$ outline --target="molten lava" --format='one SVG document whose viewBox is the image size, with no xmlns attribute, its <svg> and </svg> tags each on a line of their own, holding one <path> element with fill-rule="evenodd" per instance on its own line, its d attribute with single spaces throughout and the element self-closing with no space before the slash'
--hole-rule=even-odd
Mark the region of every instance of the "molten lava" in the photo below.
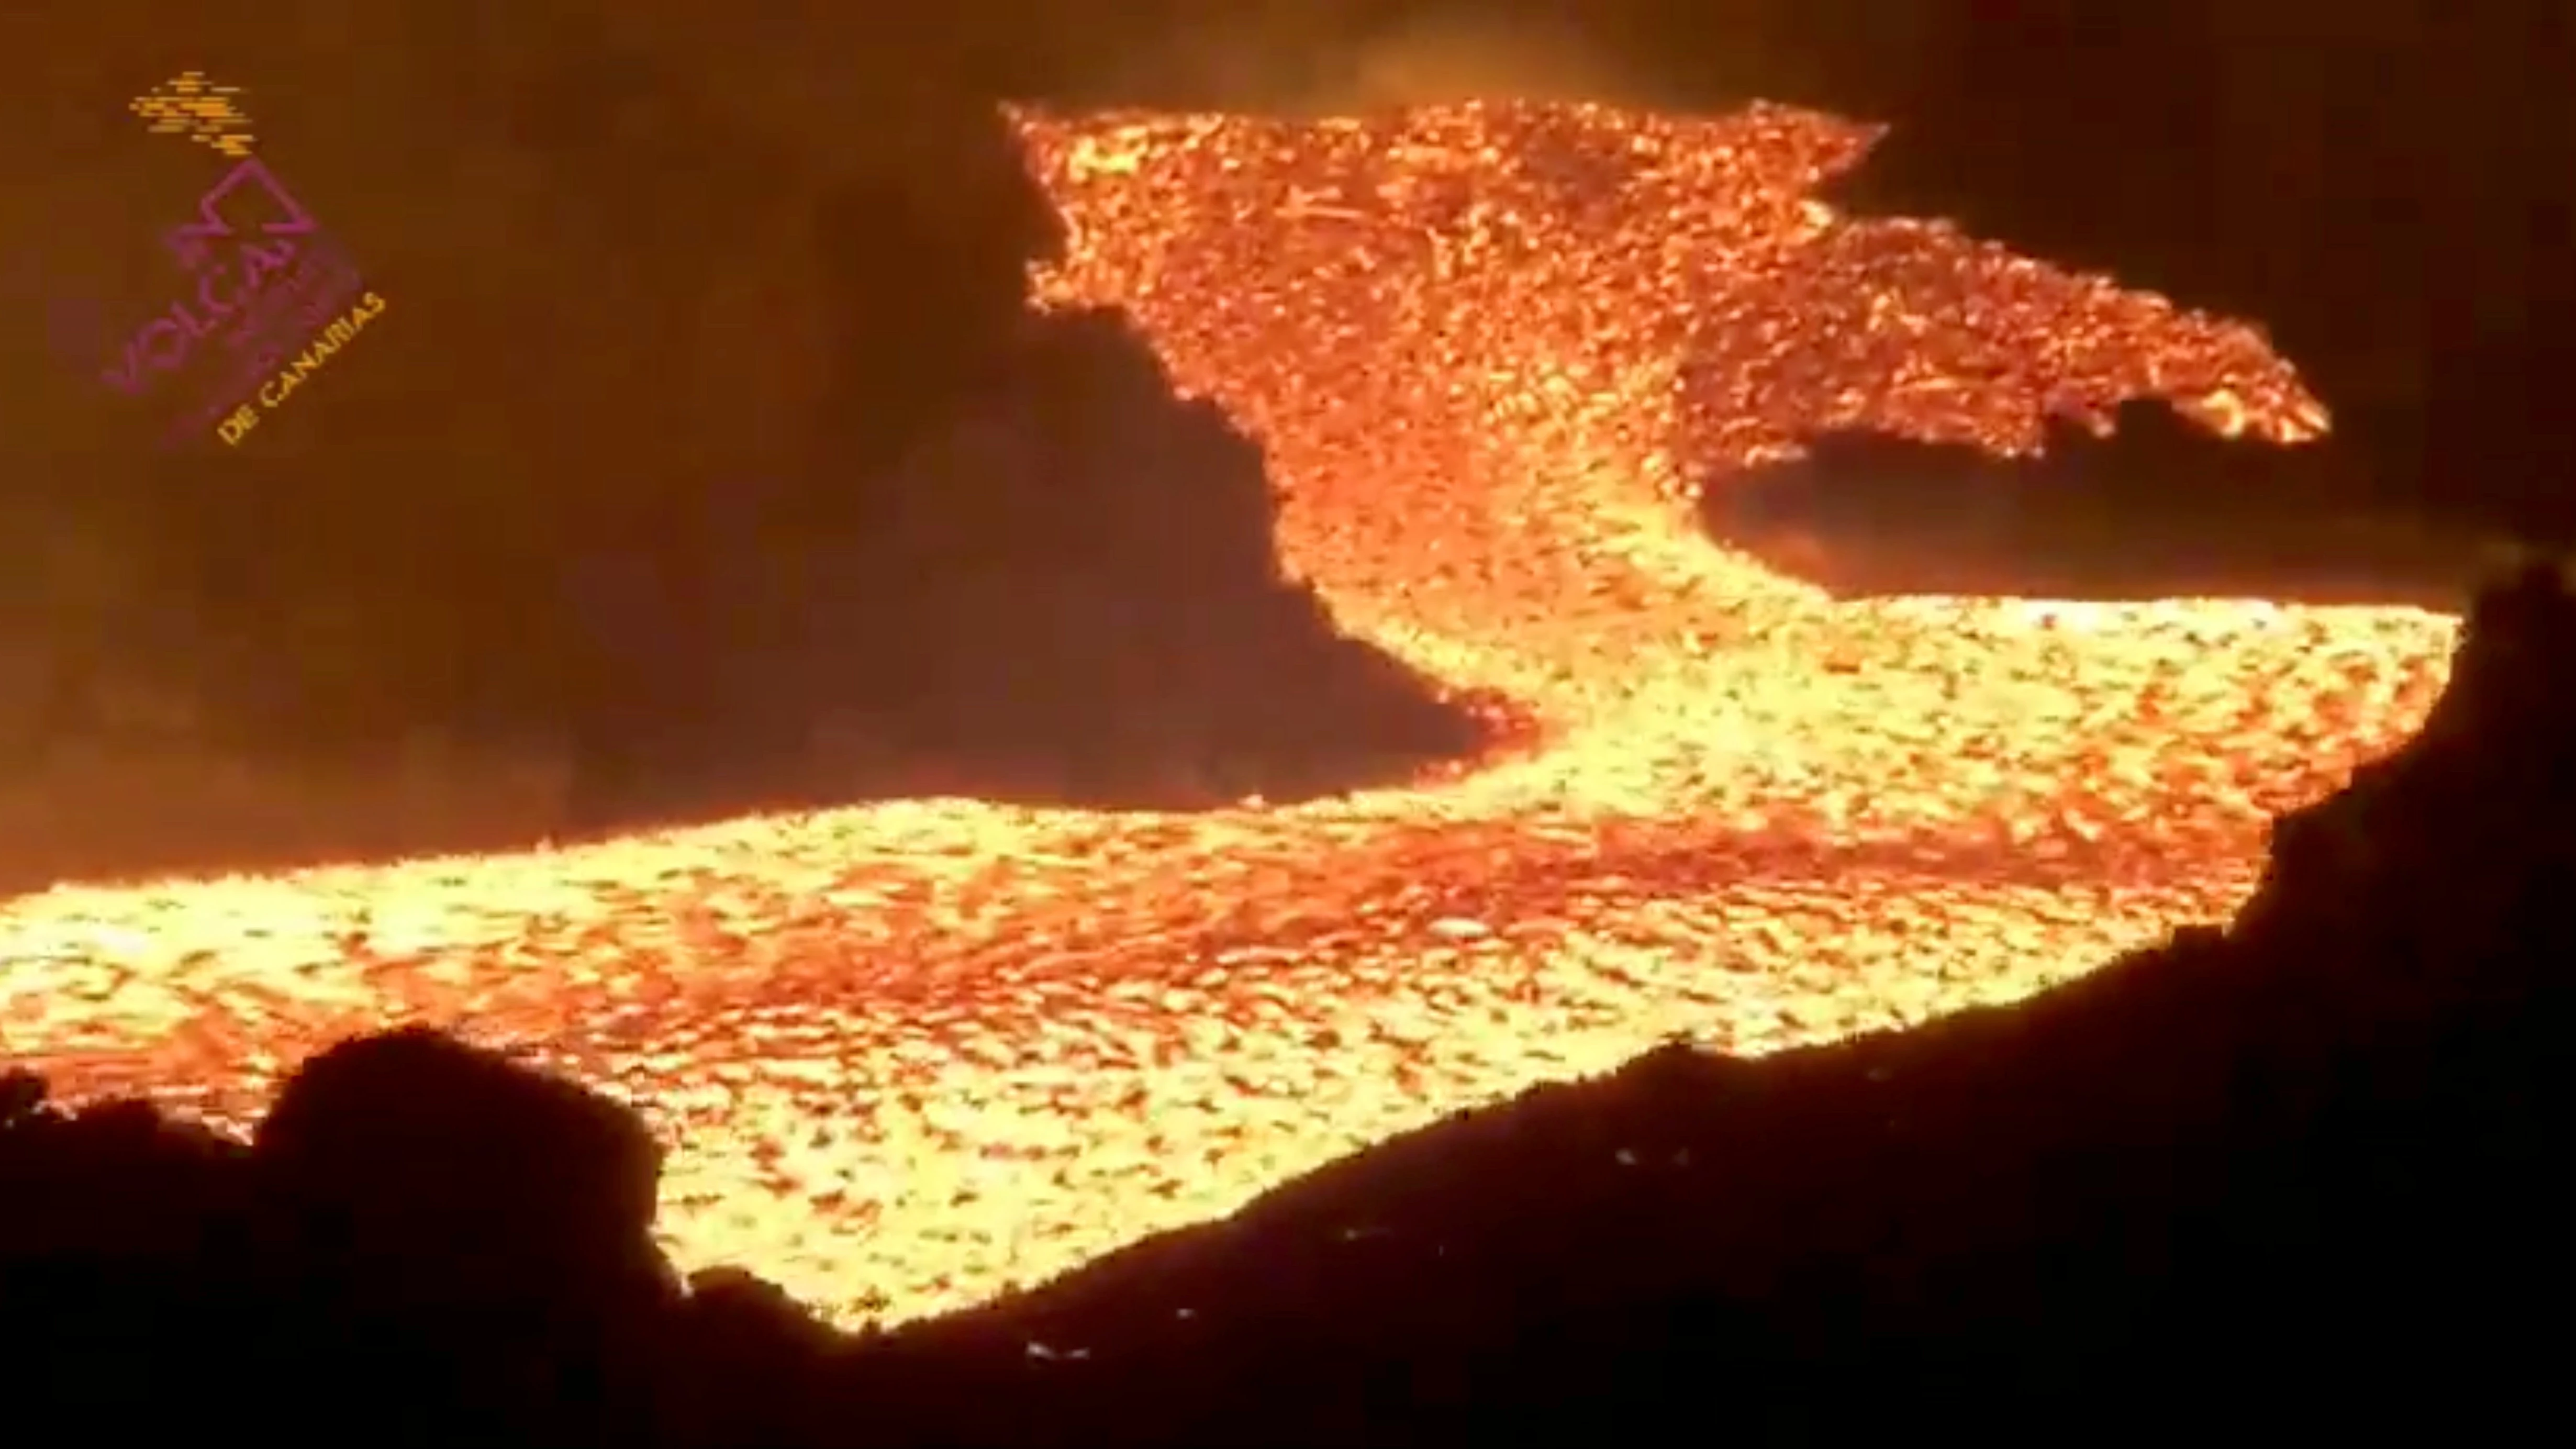
<svg viewBox="0 0 2576 1449">
<path fill-rule="evenodd" d="M 1540 1082 L 1597 1071 L 1676 1033 L 1752 1053 L 2028 994 L 2186 922 L 2227 915 L 2253 879 L 2268 813 L 2314 798 L 2416 727 L 2443 682 L 2456 621 L 2427 613 L 2187 601 L 2102 606 L 1930 598 L 1839 603 L 1717 551 L 1692 530 L 1688 492 L 1818 426 L 1861 425 L 2016 448 L 2046 413 L 2162 393 L 2214 423 L 2285 436 L 2323 426 L 2320 410 L 2253 334 L 1918 223 L 1838 221 L 1808 193 L 1868 143 L 1856 126 L 1771 108 L 1710 122 L 1540 105 L 1455 107 L 1320 124 L 1193 116 L 1021 119 L 1030 156 L 1074 234 L 1042 297 L 1130 307 L 1187 389 L 1218 401 L 1264 441 L 1284 500 L 1283 548 L 1352 628 L 1455 686 L 1507 694 L 1544 724 L 1535 748 L 1452 778 L 1297 807 L 1118 816 L 931 800 L 734 823 L 574 850 L 45 893 L 0 904 L 0 1052 L 48 1072 L 72 1098 L 125 1089 L 238 1122 L 298 1059 L 347 1032 L 421 1019 L 522 1048 L 636 1102 L 669 1134 L 663 1231 L 684 1266 L 741 1262 L 842 1319 L 906 1318 L 987 1298 L 1154 1231 L 1207 1217 L 1359 1145 Z"/>
</svg>

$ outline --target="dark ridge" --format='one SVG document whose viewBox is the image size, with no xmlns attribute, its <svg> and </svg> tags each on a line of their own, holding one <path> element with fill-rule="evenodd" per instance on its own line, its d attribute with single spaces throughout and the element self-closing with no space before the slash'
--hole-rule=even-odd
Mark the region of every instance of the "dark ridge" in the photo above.
<svg viewBox="0 0 2576 1449">
<path fill-rule="evenodd" d="M 406 1444 L 1049 1445 L 1591 1443 L 1689 1422 L 1749 1442 L 1812 1442 L 1885 1429 L 2034 1434 L 2109 1415 L 2142 1437 L 2207 1426 L 2495 1434 L 2548 1407 L 2556 1341 L 2539 1331 L 2571 1285 L 2564 1224 L 2576 1201 L 2558 1161 L 2575 1109 L 2564 1068 L 2576 855 L 2562 826 L 2576 791 L 2576 595 L 2537 568 L 2476 599 L 2447 691 L 2419 736 L 2324 802 L 2279 820 L 2263 887 L 2232 927 L 2199 928 L 2020 1005 L 1750 1062 L 1669 1047 L 1599 1080 L 1548 1087 L 1389 1142 L 1270 1193 L 1228 1219 L 1147 1241 L 1019 1297 L 892 1333 L 842 1340 L 742 1273 L 674 1283 L 648 1238 L 653 1155 L 640 1123 L 602 1099 L 418 1031 L 347 1043 L 306 1063 L 248 1147 L 169 1122 L 131 1102 L 63 1112 L 22 1074 L 0 1091 L 0 1297 L 21 1328 L 0 1391 L 27 1422 L 94 1423 L 113 1401 L 120 1431 Z"/>
<path fill-rule="evenodd" d="M 1057 219 L 1027 173 L 988 77 L 1052 63 L 1048 46 L 988 57 L 943 23 L 897 45 L 850 21 L 761 27 L 538 0 L 526 4 L 388 5 L 357 15 L 292 3 L 226 17 L 165 5 L 167 25 L 109 32 L 72 14 L 6 21 L 13 52 L 62 58 L 4 103 L 23 137 L 0 213 L 0 523 L 0 892 L 75 879 L 528 844 L 542 838 L 928 792 L 1175 809 L 1342 791 L 1476 755 L 1491 731 L 1491 701 L 1451 702 L 1388 656 L 1345 636 L 1275 555 L 1275 503 L 1258 451 L 1220 416 L 1175 396 L 1147 346 L 1111 318 L 1039 316 L 1028 304 L 1025 267 L 1057 245 Z M 125 99 L 188 67 L 246 87 L 263 158 L 353 256 L 387 311 L 237 445 L 162 446 L 168 418 L 102 385 L 97 360 L 188 282 L 157 246 L 223 166 L 207 149 L 144 134 Z"/>
<path fill-rule="evenodd" d="M 2322 604 L 2402 604 L 2456 613 L 2513 552 L 2503 541 L 2476 536 L 2454 520 L 2357 501 L 2341 486 L 2344 452 L 2331 441 L 2288 446 L 2225 439 L 2180 417 L 2159 401 L 2134 401 L 2119 408 L 2108 436 L 2072 420 L 2053 419 L 2040 452 L 2000 459 L 1975 446 L 1929 443 L 1866 430 L 1826 432 L 1804 442 L 1804 456 L 1708 479 L 1698 500 L 1702 525 L 1714 539 L 1843 596 L 1959 594 L 2113 601 L 2184 597 L 2249 597 Z"/>
</svg>

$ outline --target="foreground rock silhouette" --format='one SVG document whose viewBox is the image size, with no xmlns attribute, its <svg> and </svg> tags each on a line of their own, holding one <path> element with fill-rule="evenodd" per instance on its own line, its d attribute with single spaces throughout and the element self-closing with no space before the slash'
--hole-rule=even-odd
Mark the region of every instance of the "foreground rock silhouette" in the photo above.
<svg viewBox="0 0 2576 1449">
<path fill-rule="evenodd" d="M 2576 595 L 2539 566 L 2476 600 L 2448 690 L 2419 736 L 2330 799 L 2279 821 L 2262 890 L 2229 928 L 2199 928 L 2024 1004 L 1752 1062 L 1671 1049 L 1395 1140 L 1270 1193 L 1229 1219 L 1145 1242 L 1022 1296 L 885 1335 L 838 1339 L 743 1274 L 673 1283 L 648 1238 L 652 1149 L 635 1119 L 595 1097 L 420 1032 L 352 1042 L 307 1063 L 248 1146 L 166 1122 L 132 1103 L 61 1112 L 20 1075 L 0 1103 L 0 1292 L 20 1346 L 0 1367 L 11 1412 L 131 1427 L 391 1443 L 1033 1445 L 1590 1443 L 1686 1422 L 1757 1442 L 1882 1428 L 2062 1431 L 2071 1412 L 2152 1434 L 2232 1426 L 2314 1433 L 2419 1428 L 2478 1438 L 2544 1409 L 2556 1362 L 2546 1326 L 2569 1285 L 2569 1187 L 2557 1161 L 2576 1111 L 2565 1073 L 2576 879 Z"/>
</svg>

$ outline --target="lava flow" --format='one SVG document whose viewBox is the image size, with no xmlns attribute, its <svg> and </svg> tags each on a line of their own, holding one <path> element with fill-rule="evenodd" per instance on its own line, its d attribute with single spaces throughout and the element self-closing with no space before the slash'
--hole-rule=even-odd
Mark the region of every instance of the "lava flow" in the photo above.
<svg viewBox="0 0 2576 1449">
<path fill-rule="evenodd" d="M 1283 496 L 1283 548 L 1352 629 L 1452 685 L 1510 695 L 1544 725 L 1538 746 L 1460 777 L 1293 807 L 1118 816 L 936 799 L 734 823 L 562 851 L 45 893 L 0 904 L 0 1045 L 78 1098 L 124 1089 L 239 1122 L 296 1060 L 347 1032 L 422 1019 L 527 1050 L 639 1105 L 671 1143 L 661 1227 L 679 1262 L 747 1265 L 843 1321 L 908 1318 L 989 1298 L 1154 1231 L 1209 1217 L 1328 1159 L 1477 1102 L 1606 1067 L 1676 1034 L 1752 1053 L 2028 994 L 2187 922 L 2225 916 L 2252 882 L 2267 813 L 2316 797 L 2417 726 L 2443 681 L 2456 621 L 2427 613 L 2198 600 L 2091 606 L 1932 597 L 1840 603 L 1719 551 L 1692 530 L 1688 493 L 1818 427 L 1849 424 L 2022 447 L 2046 413 L 2161 393 L 2213 423 L 2287 436 L 2323 419 L 2256 335 L 1918 223 L 1837 219 L 1810 193 L 1868 144 L 1860 127 L 1776 108 L 1693 122 L 1577 106 L 1486 105 L 1316 123 L 1194 116 L 1019 119 L 1031 158 L 1073 234 L 1043 298 L 1130 307 L 1186 389 L 1218 401 L 1264 441 Z"/>
</svg>

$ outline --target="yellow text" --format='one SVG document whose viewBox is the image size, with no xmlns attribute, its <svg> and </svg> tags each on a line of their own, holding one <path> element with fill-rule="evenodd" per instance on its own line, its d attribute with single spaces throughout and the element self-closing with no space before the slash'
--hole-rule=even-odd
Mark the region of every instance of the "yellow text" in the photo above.
<svg viewBox="0 0 2576 1449">
<path fill-rule="evenodd" d="M 386 300 L 373 291 L 366 291 L 349 311 L 325 326 L 294 359 L 287 363 L 274 377 L 260 384 L 256 395 L 260 410 L 276 410 L 386 308 Z M 259 423 L 259 414 L 246 403 L 218 423 L 218 436 L 226 445 L 234 445 Z"/>
</svg>

